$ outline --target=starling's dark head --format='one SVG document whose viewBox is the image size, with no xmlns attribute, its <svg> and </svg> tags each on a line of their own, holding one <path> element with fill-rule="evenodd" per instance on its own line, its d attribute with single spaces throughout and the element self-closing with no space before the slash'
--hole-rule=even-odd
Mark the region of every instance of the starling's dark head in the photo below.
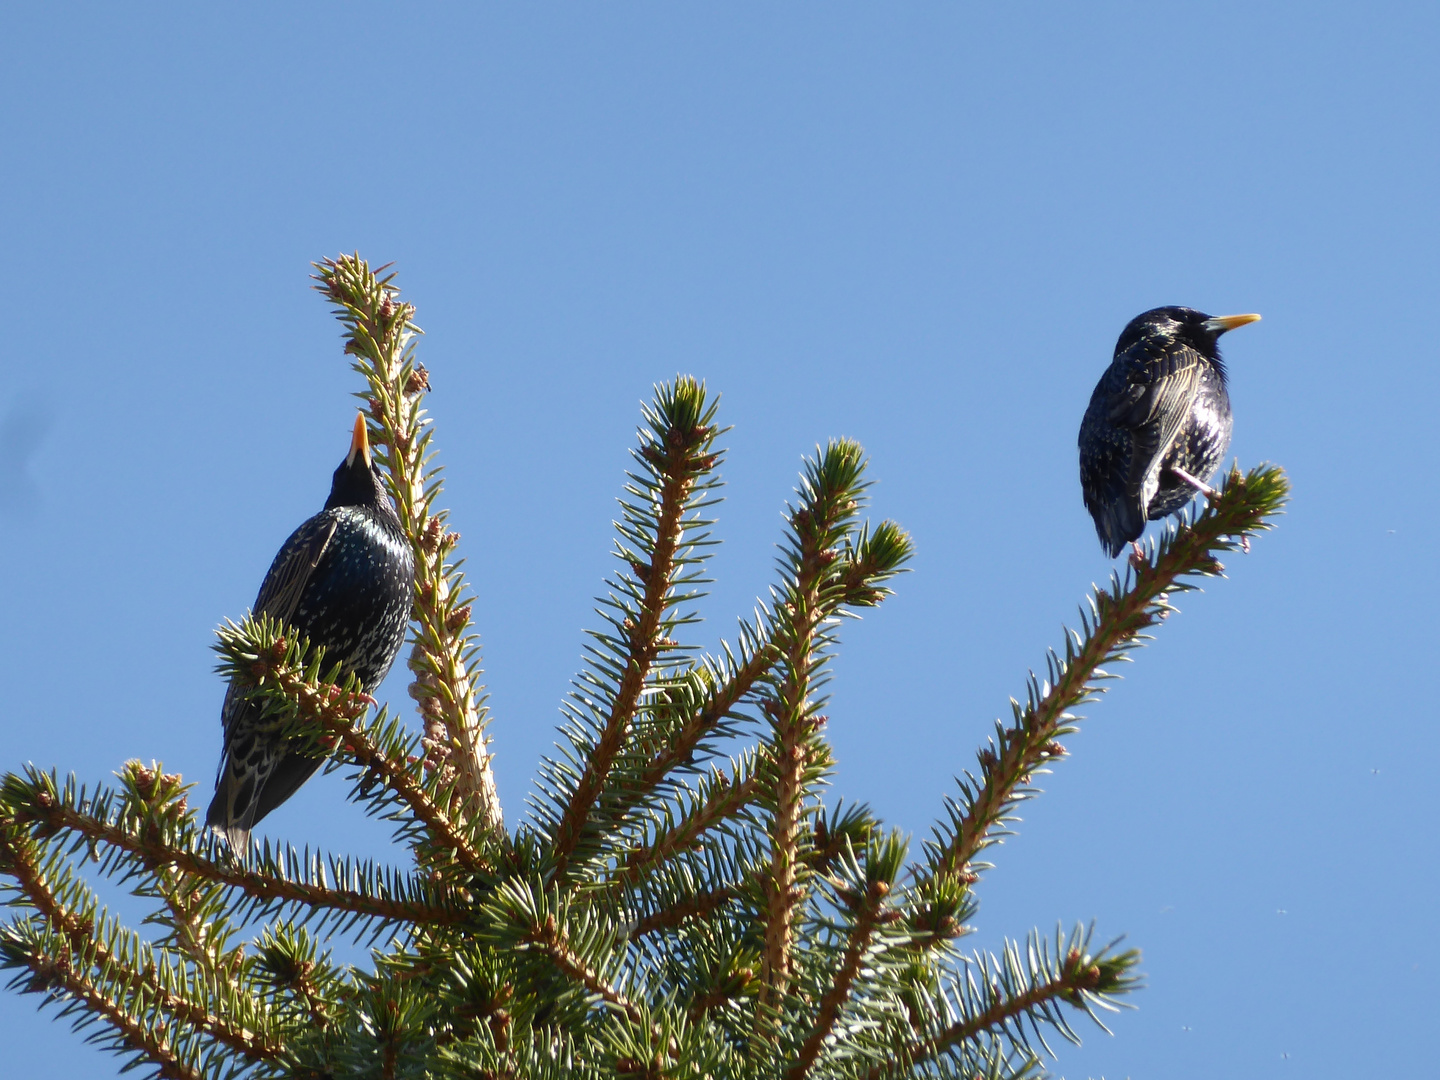
<svg viewBox="0 0 1440 1080">
<path fill-rule="evenodd" d="M 334 473 L 331 492 L 324 509 L 346 506 L 361 506 L 390 507 L 382 479 L 372 462 L 364 412 L 359 412 L 354 425 L 351 447 L 346 457 Z"/>
<path fill-rule="evenodd" d="M 1186 307 L 1173 306 L 1153 309 L 1133 318 L 1120 335 L 1115 351 L 1116 357 L 1138 343 L 1146 342 L 1161 350 L 1181 345 L 1188 346 L 1212 360 L 1219 360 L 1218 339 L 1220 335 L 1232 329 L 1260 320 L 1258 313 L 1213 317 Z"/>
</svg>

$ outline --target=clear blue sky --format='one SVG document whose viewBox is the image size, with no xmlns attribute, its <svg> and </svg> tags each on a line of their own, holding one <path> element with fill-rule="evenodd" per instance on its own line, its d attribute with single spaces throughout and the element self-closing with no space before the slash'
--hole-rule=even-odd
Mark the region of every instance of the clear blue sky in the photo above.
<svg viewBox="0 0 1440 1080">
<path fill-rule="evenodd" d="M 128 757 L 157 758 L 209 791 L 220 740 L 211 628 L 244 612 L 278 544 L 323 502 L 353 414 L 335 325 L 306 282 L 309 261 L 347 249 L 397 264 L 420 319 L 453 515 L 478 594 L 501 792 L 514 823 L 581 652 L 640 399 L 678 370 L 706 377 L 733 427 L 705 642 L 712 645 L 767 587 L 783 504 L 804 453 L 831 435 L 856 436 L 871 452 L 875 510 L 912 530 L 919 554 L 891 603 L 845 632 L 830 722 L 840 763 L 835 788 L 921 838 L 982 738 L 1107 564 L 1079 499 L 1074 433 L 1124 321 L 1161 303 L 1265 316 L 1227 339 L 1241 464 L 1283 463 L 1296 485 L 1289 516 L 1167 625 L 1090 717 L 981 886 L 977 944 L 1081 918 L 1144 949 L 1149 986 L 1113 1027 L 1059 1053 L 1057 1076 L 1342 1078 L 1431 1072 L 1440 988 L 1434 744 L 1437 489 L 1440 11 L 1423 4 L 559 5 L 8 6 L 0 42 L 0 288 L 8 315 L 0 353 L 0 767 L 35 761 L 102 781 Z M 0 1037 L 13 1075 L 110 1075 L 116 1067 L 20 997 L 0 994 Z M 314 782 L 264 824 L 269 835 L 377 853 L 385 841 L 331 779 Z"/>
</svg>

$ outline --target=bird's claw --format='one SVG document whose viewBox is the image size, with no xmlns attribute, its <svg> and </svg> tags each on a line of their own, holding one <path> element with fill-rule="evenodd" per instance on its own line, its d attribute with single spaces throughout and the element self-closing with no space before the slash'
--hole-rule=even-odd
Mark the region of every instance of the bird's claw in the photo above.
<svg viewBox="0 0 1440 1080">
<path fill-rule="evenodd" d="M 370 695 L 360 691 L 346 691 L 339 687 L 332 686 L 328 688 L 328 699 L 333 702 L 342 701 L 347 704 L 360 703 L 370 707 L 378 707 L 378 702 Z"/>
</svg>

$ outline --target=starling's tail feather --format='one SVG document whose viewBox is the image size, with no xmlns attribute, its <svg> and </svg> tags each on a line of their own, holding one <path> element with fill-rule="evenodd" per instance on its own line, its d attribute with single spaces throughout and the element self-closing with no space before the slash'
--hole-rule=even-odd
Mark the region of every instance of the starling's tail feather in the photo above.
<svg viewBox="0 0 1440 1080">
<path fill-rule="evenodd" d="M 217 780 L 216 792 L 207 810 L 206 825 L 224 837 L 233 851 L 240 855 L 248 850 L 250 831 L 254 818 L 254 800 L 249 798 L 248 813 L 236 814 L 234 809 L 238 792 L 235 778 L 227 768 Z"/>
<path fill-rule="evenodd" d="M 228 755 L 217 782 L 215 795 L 207 811 L 206 824 L 224 836 L 239 854 L 248 848 L 250 831 L 257 823 L 294 794 L 323 764 L 323 759 L 285 752 L 281 745 L 265 746 L 238 761 Z"/>
<path fill-rule="evenodd" d="M 229 768 L 221 769 L 215 784 L 215 798 L 210 799 L 210 807 L 204 814 L 204 823 L 224 837 L 233 852 L 242 856 L 251 846 L 251 830 L 256 820 L 255 781 L 247 776 L 237 776 Z"/>
<path fill-rule="evenodd" d="M 1146 519 L 1145 509 L 1139 498 L 1123 497 L 1109 501 L 1095 517 L 1097 532 L 1104 547 L 1112 558 L 1118 556 L 1129 543 L 1138 539 L 1144 530 Z"/>
</svg>

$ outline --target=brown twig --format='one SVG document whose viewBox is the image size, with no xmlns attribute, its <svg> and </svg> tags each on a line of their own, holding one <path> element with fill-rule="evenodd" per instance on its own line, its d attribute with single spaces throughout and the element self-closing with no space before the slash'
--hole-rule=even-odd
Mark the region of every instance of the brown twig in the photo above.
<svg viewBox="0 0 1440 1080">
<path fill-rule="evenodd" d="M 716 776 L 708 796 L 674 827 L 654 837 L 648 844 L 633 849 L 623 856 L 610 883 L 616 886 L 631 886 L 640 880 L 647 870 L 672 858 L 677 853 L 694 848 L 707 831 L 732 817 L 753 801 L 760 790 L 759 778 L 753 773 L 730 781 L 721 775 Z"/>
<path fill-rule="evenodd" d="M 575 954 L 553 916 L 548 914 L 543 923 L 533 928 L 524 940 L 538 947 L 560 971 L 584 985 L 586 989 L 626 1015 L 631 1021 L 638 1024 L 643 1018 L 640 1009 L 624 995 L 587 967 Z"/>
<path fill-rule="evenodd" d="M 886 1076 L 900 1074 L 909 1075 L 915 1065 L 935 1057 L 952 1047 L 966 1042 L 985 1032 L 998 1030 L 1020 1017 L 1028 1017 L 1035 1008 L 1050 1002 L 1065 1001 L 1094 988 L 1099 977 L 1099 969 L 1093 964 L 1068 962 L 1058 978 L 1047 980 L 1014 997 L 996 1000 L 988 1007 L 970 1019 L 956 1022 L 930 1038 L 920 1041 L 898 1054 L 893 1061 L 873 1066 L 865 1075 L 865 1080 L 882 1080 Z"/>
<path fill-rule="evenodd" d="M 305 678 L 303 669 L 276 664 L 268 672 L 288 700 L 296 702 L 301 718 L 319 726 L 337 738 L 356 763 L 366 768 L 370 776 L 395 793 L 427 828 L 436 844 L 450 850 L 467 870 L 480 871 L 488 868 L 488 863 L 443 808 L 436 804 L 406 763 L 393 760 L 378 747 L 360 724 L 366 708 L 357 696 L 332 693 L 327 684 L 313 682 Z"/>
<path fill-rule="evenodd" d="M 583 773 L 567 805 L 555 834 L 555 878 L 563 881 L 572 854 L 594 804 L 629 731 L 640 696 L 660 648 L 660 633 L 670 598 L 676 555 L 684 530 L 684 513 L 695 479 L 694 445 L 710 434 L 704 429 L 694 433 L 678 433 L 667 441 L 663 463 L 656 464 L 663 477 L 655 538 L 649 566 L 635 571 L 645 586 L 638 619 L 629 628 L 627 663 L 599 740 L 588 756 Z"/>
<path fill-rule="evenodd" d="M 85 814 L 57 802 L 45 807 L 46 793 L 40 792 L 35 814 L 48 829 L 66 829 L 93 842 L 103 844 L 131 854 L 148 863 L 168 863 L 183 872 L 233 888 L 256 900 L 326 908 L 369 918 L 434 925 L 452 925 L 465 921 L 465 911 L 422 903 L 373 897 L 354 892 L 290 880 L 268 873 L 246 869 L 239 862 L 216 862 L 188 849 L 172 847 L 159 840 L 134 835 L 115 824 Z"/>
<path fill-rule="evenodd" d="M 770 671 L 781 657 L 780 650 L 767 641 L 755 649 L 749 659 L 736 670 L 732 676 L 714 690 L 705 703 L 655 756 L 632 789 L 631 798 L 637 802 L 651 792 L 676 768 L 690 761 L 698 744 L 723 720 L 754 687 L 757 681 Z"/>
<path fill-rule="evenodd" d="M 630 936 L 633 941 L 652 934 L 676 928 L 689 919 L 708 917 L 742 894 L 739 886 L 725 886 L 720 888 L 700 893 L 672 906 L 653 913 L 637 921 L 631 929 Z"/>
<path fill-rule="evenodd" d="M 24 961 L 37 983 L 53 986 L 58 984 L 70 995 L 84 1004 L 87 1010 L 105 1021 L 118 1032 L 126 1046 L 145 1055 L 157 1069 L 156 1076 L 169 1080 L 204 1080 L 204 1074 L 184 1063 L 177 1055 L 168 1038 L 117 1006 L 102 990 L 74 968 L 67 957 L 46 957 L 26 954 Z"/>
<path fill-rule="evenodd" d="M 796 1061 L 786 1073 L 787 1080 L 804 1080 L 817 1059 L 826 1039 L 831 1033 L 856 979 L 876 928 L 880 923 L 884 901 L 890 890 L 887 882 L 873 881 L 858 901 L 855 918 L 848 935 L 845 953 L 839 969 L 822 999 L 811 1031 L 797 1054 Z"/>
</svg>

